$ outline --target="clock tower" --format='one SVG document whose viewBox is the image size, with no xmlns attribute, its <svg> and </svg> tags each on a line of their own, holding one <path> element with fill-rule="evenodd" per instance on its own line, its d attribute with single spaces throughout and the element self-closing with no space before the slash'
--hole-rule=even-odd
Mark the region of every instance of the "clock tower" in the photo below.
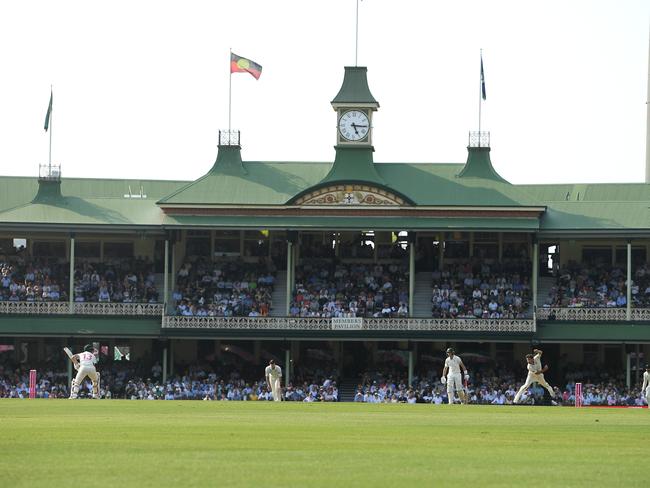
<svg viewBox="0 0 650 488">
<path fill-rule="evenodd" d="M 406 196 L 394 190 L 382 176 L 378 166 L 374 164 L 373 158 L 374 148 L 372 144 L 373 129 L 372 122 L 373 114 L 379 108 L 379 104 L 370 91 L 367 79 L 367 67 L 345 67 L 345 74 L 342 86 L 331 104 L 337 114 L 336 133 L 335 158 L 330 170 L 320 182 L 296 195 L 287 203 L 300 206 L 335 206 L 348 207 L 357 206 L 376 207 L 407 206 L 413 204 Z"/>
<path fill-rule="evenodd" d="M 372 147 L 372 114 L 379 108 L 379 104 L 370 92 L 367 80 L 367 67 L 345 67 L 345 76 L 341 89 L 331 103 L 337 114 L 337 136 L 336 140 L 337 146 L 358 146 Z"/>
</svg>

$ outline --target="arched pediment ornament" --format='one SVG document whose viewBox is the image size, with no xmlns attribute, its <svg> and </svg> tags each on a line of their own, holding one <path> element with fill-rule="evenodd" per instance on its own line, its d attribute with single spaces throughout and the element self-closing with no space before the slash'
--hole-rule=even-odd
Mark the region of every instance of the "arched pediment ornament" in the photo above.
<svg viewBox="0 0 650 488">
<path fill-rule="evenodd" d="M 314 205 L 349 206 L 357 205 L 360 206 L 401 206 L 405 204 L 404 200 L 396 195 L 383 189 L 368 185 L 351 184 L 349 185 L 334 185 L 318 189 L 310 192 L 300 197 L 294 204 L 303 206 Z"/>
</svg>

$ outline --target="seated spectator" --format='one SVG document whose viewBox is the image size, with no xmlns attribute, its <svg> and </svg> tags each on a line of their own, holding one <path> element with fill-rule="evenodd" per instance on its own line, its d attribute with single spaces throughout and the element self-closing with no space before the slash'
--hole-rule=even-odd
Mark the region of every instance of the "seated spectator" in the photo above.
<svg viewBox="0 0 650 488">
<path fill-rule="evenodd" d="M 406 266 L 398 264 L 337 263 L 330 261 L 311 261 L 296 267 L 296 277 L 290 309 L 290 316 L 311 317 L 398 317 L 400 303 L 408 303 L 408 274 Z M 408 312 L 404 305 L 401 313 Z"/>
<path fill-rule="evenodd" d="M 271 297 L 275 280 L 273 263 L 262 261 L 253 263 L 240 260 L 223 260 L 211 263 L 201 258 L 192 263 L 184 263 L 179 272 L 177 286 L 171 295 L 176 304 L 176 314 L 186 316 L 218 316 L 222 317 L 241 316 L 257 317 L 268 315 L 272 305 Z"/>
<path fill-rule="evenodd" d="M 529 309 L 531 290 L 529 281 L 530 263 L 524 262 L 509 262 L 490 264 L 484 260 L 478 261 L 452 264 L 434 272 L 432 276 L 432 316 L 436 318 L 459 318 L 510 319 L 524 317 L 530 314 Z"/>
</svg>

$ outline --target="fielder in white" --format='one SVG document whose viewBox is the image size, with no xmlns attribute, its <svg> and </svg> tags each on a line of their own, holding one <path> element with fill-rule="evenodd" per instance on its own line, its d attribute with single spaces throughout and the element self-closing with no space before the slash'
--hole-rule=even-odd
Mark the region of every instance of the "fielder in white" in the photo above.
<svg viewBox="0 0 650 488">
<path fill-rule="evenodd" d="M 273 396 L 274 401 L 281 401 L 281 382 L 282 372 L 280 367 L 276 365 L 273 359 L 271 359 L 268 366 L 265 369 L 265 374 L 267 385 Z"/>
<path fill-rule="evenodd" d="M 642 395 L 644 395 L 646 400 L 646 403 L 650 405 L 650 364 L 646 364 L 645 368 L 646 370 L 643 375 Z"/>
<path fill-rule="evenodd" d="M 99 398 L 100 378 L 100 373 L 96 371 L 95 364 L 99 361 L 93 351 L 93 347 L 90 343 L 84 346 L 84 351 L 80 353 L 72 355 L 70 358 L 78 372 L 72 383 L 70 399 L 76 399 L 78 396 L 79 388 L 86 376 L 87 376 L 91 379 L 93 391 L 92 396 L 93 400 Z"/>
<path fill-rule="evenodd" d="M 556 397 L 554 390 L 546 381 L 543 374 L 548 370 L 548 366 L 542 367 L 541 361 L 542 351 L 538 349 L 534 349 L 533 351 L 536 355 L 530 354 L 526 355 L 528 375 L 525 382 L 516 394 L 513 403 L 516 404 L 519 402 L 521 396 L 533 383 L 537 383 L 547 389 L 554 401 Z"/>
<path fill-rule="evenodd" d="M 458 392 L 461 402 L 466 403 L 466 394 L 462 382 L 461 370 L 463 371 L 465 381 L 469 380 L 468 372 L 460 357 L 455 355 L 455 352 L 453 348 L 449 348 L 446 350 L 447 356 L 441 379 L 441 383 L 447 385 L 448 403 L 453 405 L 454 399 L 454 391 Z"/>
</svg>

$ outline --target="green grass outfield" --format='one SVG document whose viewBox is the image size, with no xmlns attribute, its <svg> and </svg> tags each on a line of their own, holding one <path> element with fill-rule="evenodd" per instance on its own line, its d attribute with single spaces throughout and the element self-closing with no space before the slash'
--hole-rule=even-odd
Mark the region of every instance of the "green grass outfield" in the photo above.
<svg viewBox="0 0 650 488">
<path fill-rule="evenodd" d="M 317 404 L 256 402 L 36 400 L 0 400 L 0 486 L 12 487 L 57 486 L 109 487 L 188 486 L 286 486 L 342 488 L 352 486 L 523 486 L 645 486 L 648 482 L 650 439 L 650 411 L 646 409 L 608 409 L 556 407 L 512 407 L 382 404 Z"/>
</svg>

